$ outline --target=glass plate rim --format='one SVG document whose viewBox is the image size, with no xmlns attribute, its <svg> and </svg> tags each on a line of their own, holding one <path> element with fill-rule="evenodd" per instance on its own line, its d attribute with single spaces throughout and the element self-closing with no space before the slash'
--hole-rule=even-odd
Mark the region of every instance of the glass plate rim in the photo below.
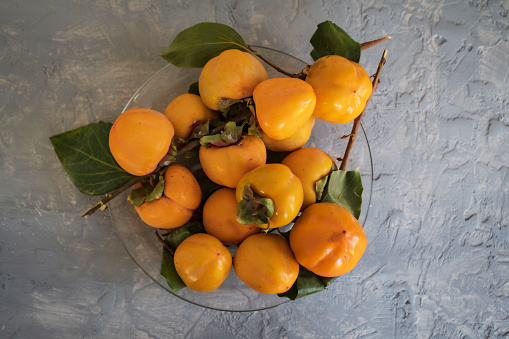
<svg viewBox="0 0 509 339">
<path fill-rule="evenodd" d="M 245 313 L 265 310 L 277 307 L 292 301 L 291 299 L 282 300 L 282 302 L 277 304 L 250 310 L 229 310 L 200 304 L 191 300 L 189 300 L 170 290 L 160 282 L 153 278 L 149 272 L 143 267 L 131 253 L 115 222 L 113 217 L 111 208 L 108 208 L 109 216 L 125 250 L 133 261 L 144 273 L 147 276 L 164 290 L 168 292 L 172 295 L 186 302 L 196 306 L 211 310 L 236 313 L 241 312 Z M 374 172 L 372 154 L 369 141 L 363 124 L 361 121 L 360 126 L 366 142 L 369 158 L 371 181 L 368 198 L 367 209 L 364 220 L 362 225 L 363 227 L 368 219 L 371 202 L 373 186 L 373 176 Z M 129 106 L 142 90 L 155 78 L 163 72 L 169 67 L 177 67 L 169 63 L 155 72 L 141 84 L 131 96 L 123 108 L 121 114 L 125 112 Z M 260 49 L 267 50 L 285 55 L 299 61 L 304 64 L 309 64 L 299 58 L 282 51 L 268 47 L 256 45 L 251 45 L 255 50 Z"/>
</svg>

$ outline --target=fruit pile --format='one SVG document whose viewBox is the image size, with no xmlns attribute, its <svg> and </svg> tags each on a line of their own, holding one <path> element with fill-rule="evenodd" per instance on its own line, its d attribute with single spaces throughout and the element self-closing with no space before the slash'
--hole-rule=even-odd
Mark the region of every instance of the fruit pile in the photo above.
<svg viewBox="0 0 509 339">
<path fill-rule="evenodd" d="M 331 156 L 318 148 L 304 147 L 310 138 L 316 119 L 336 124 L 345 124 L 355 120 L 364 110 L 373 90 L 372 81 L 361 65 L 340 55 L 323 55 L 299 74 L 270 79 L 265 68 L 252 49 L 241 50 L 235 45 L 217 53 L 204 64 L 197 84 L 191 85 L 188 93 L 181 93 L 168 104 L 164 112 L 143 108 L 129 109 L 119 116 L 111 127 L 93 126 L 95 134 L 101 128 L 107 131 L 108 148 L 128 187 L 135 183 L 128 200 L 145 224 L 164 231 L 158 238 L 164 244 L 162 273 L 174 291 L 186 286 L 198 292 L 212 291 L 220 286 L 233 268 L 239 280 L 260 293 L 285 295 L 300 277 L 316 276 L 326 285 L 334 278 L 351 271 L 363 255 L 367 244 L 365 232 L 358 221 L 362 189 L 354 194 L 359 200 L 346 201 L 337 197 L 338 184 L 351 173 L 339 169 Z M 71 165 L 82 162 L 68 160 L 74 155 L 64 154 L 65 140 L 75 139 L 89 130 L 51 137 L 55 149 L 66 170 L 71 174 Z M 194 157 L 201 170 L 193 172 L 179 160 Z M 209 32 L 223 27 L 208 23 Z M 270 152 L 279 156 L 279 160 L 267 159 Z M 101 200 L 95 209 L 106 207 Z M 178 35 L 173 44 L 182 44 Z M 359 171 L 349 171 L 360 178 Z M 83 191 L 78 181 L 73 177 L 76 185 Z"/>
<path fill-rule="evenodd" d="M 153 172 L 166 154 L 175 136 L 186 142 L 200 125 L 214 121 L 221 125 L 220 110 L 226 100 L 245 100 L 252 97 L 254 116 L 253 125 L 259 126 L 260 136 L 246 133 L 242 127 L 234 140 L 203 141 L 199 149 L 199 162 L 207 177 L 221 187 L 205 199 L 201 214 L 205 232 L 189 236 L 174 250 L 174 265 L 179 276 L 189 288 L 202 292 L 213 291 L 226 279 L 232 266 L 232 256 L 224 244 L 237 244 L 238 248 L 233 259 L 233 267 L 239 279 L 257 291 L 270 294 L 287 292 L 299 276 L 299 265 L 320 276 L 333 277 L 349 272 L 358 262 L 366 247 L 366 236 L 359 222 L 346 208 L 327 202 L 316 202 L 316 184 L 334 169 L 334 159 L 316 147 L 301 148 L 309 139 L 315 118 L 337 123 L 349 123 L 361 113 L 372 90 L 370 78 L 360 65 L 339 56 L 326 56 L 316 61 L 310 68 L 305 81 L 298 78 L 269 78 L 263 65 L 250 53 L 230 49 L 213 58 L 204 66 L 199 79 L 199 95 L 184 93 L 170 102 L 164 113 L 142 108 L 130 109 L 119 116 L 109 133 L 109 144 L 112 154 L 119 165 L 132 175 L 143 176 Z M 134 207 L 144 222 L 156 228 L 171 229 L 182 226 L 189 222 L 200 205 L 203 196 L 199 184 L 190 169 L 173 162 L 163 174 L 164 187 L 160 196 Z M 267 149 L 291 152 L 279 163 L 266 164 Z M 295 221 L 288 240 L 280 234 L 261 232 L 290 224 Z M 134 194 L 144 190 L 148 196 L 158 184 L 149 179 L 137 185 Z"/>
</svg>

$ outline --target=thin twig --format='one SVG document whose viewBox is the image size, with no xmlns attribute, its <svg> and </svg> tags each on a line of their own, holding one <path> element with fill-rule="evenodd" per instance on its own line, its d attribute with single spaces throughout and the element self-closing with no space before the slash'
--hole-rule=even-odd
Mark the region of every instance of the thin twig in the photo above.
<svg viewBox="0 0 509 339">
<path fill-rule="evenodd" d="M 260 54 L 254 50 L 251 46 L 248 46 L 248 49 L 254 53 L 262 60 L 277 71 L 289 77 L 297 77 L 296 74 L 293 74 L 286 71 L 280 68 L 272 63 Z"/>
<path fill-rule="evenodd" d="M 107 195 L 100 201 L 84 213 L 82 216 L 83 217 L 87 216 L 92 214 L 99 209 L 105 209 L 106 207 L 106 203 L 130 187 L 143 180 L 149 178 L 152 174 L 152 173 L 144 176 L 136 177 L 134 177 L 128 181 L 128 182 L 112 192 Z"/>
<path fill-rule="evenodd" d="M 158 232 L 157 230 L 155 233 L 159 242 L 173 255 L 174 255 L 174 251 L 169 244 L 165 241 L 164 240 Z"/>
<path fill-rule="evenodd" d="M 387 36 L 385 37 L 371 41 L 365 42 L 360 44 L 361 48 L 361 51 L 363 51 L 378 44 L 387 40 L 391 39 L 391 37 L 389 36 Z"/>
<path fill-rule="evenodd" d="M 382 69 L 385 63 L 388 50 L 384 50 L 384 51 L 376 72 L 372 83 L 373 87 L 372 92 L 366 103 L 364 110 L 362 112 L 354 121 L 351 134 L 340 166 L 340 170 L 346 170 L 348 162 L 348 158 L 351 152 L 355 138 L 366 109 L 371 99 L 373 94 L 377 88 L 379 83 L 379 77 Z"/>
</svg>

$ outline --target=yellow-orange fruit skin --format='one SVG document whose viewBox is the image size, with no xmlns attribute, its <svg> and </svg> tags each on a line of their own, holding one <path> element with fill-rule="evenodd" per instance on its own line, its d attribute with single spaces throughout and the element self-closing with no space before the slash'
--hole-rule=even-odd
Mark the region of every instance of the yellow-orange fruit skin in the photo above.
<svg viewBox="0 0 509 339">
<path fill-rule="evenodd" d="M 230 251 L 216 238 L 208 234 L 199 233 L 190 236 L 183 241 L 176 249 L 174 255 L 174 263 L 177 272 L 188 288 L 200 292 L 209 292 L 218 288 L 228 276 L 231 270 L 232 264 L 232 257 Z"/>
<path fill-rule="evenodd" d="M 176 202 L 183 207 L 190 210 L 194 210 L 201 204 L 202 194 L 198 181 L 194 176 L 185 166 L 175 163 L 170 165 L 164 175 L 165 180 L 164 191 L 164 195 L 168 198 Z"/>
<path fill-rule="evenodd" d="M 244 188 L 248 183 L 253 192 L 263 197 L 272 199 L 274 206 L 274 211 L 273 215 L 269 220 L 270 228 L 277 228 L 289 224 L 298 214 L 302 205 L 303 199 L 303 193 L 302 186 L 298 177 L 285 165 L 273 163 L 260 166 L 249 172 L 244 175 L 239 182 L 236 189 L 236 198 L 239 203 L 242 199 Z M 258 226 L 261 228 L 267 228 L 266 224 Z"/>
<path fill-rule="evenodd" d="M 247 136 L 236 144 L 224 147 L 208 146 L 201 146 L 199 152 L 199 158 L 203 169 L 208 178 L 220 185 L 232 188 L 235 188 L 242 177 L 251 170 L 266 163 L 266 149 L 264 143 L 260 138 L 253 136 Z"/>
<path fill-rule="evenodd" d="M 316 102 L 316 97 L 312 86 L 302 80 L 294 78 L 273 78 L 261 82 L 255 89 L 253 93 L 253 98 L 256 108 L 256 115 L 260 126 L 264 133 L 273 139 L 278 140 L 286 139 L 296 133 L 309 120 L 313 113 Z"/>
<path fill-rule="evenodd" d="M 119 165 L 126 171 L 137 176 L 142 176 L 150 173 L 154 171 L 161 160 L 168 152 L 174 133 L 174 129 L 170 121 L 161 113 L 153 110 L 140 108 L 136 108 L 125 111 L 117 118 L 112 127 L 109 134 L 109 147 L 112 154 Z"/>
<path fill-rule="evenodd" d="M 315 203 L 304 210 L 295 223 L 290 233 L 290 246 L 298 262 L 308 270 L 320 276 L 329 277 L 339 276 L 350 272 L 357 264 L 365 251 L 367 243 L 366 236 L 362 227 L 355 217 L 345 208 L 332 203 Z"/>
<path fill-rule="evenodd" d="M 238 277 L 242 281 L 251 288 L 261 293 L 268 294 L 283 293 L 289 290 L 296 280 L 299 272 L 299 265 L 286 239 L 280 235 L 259 233 L 251 236 L 247 238 L 241 243 L 234 256 L 233 261 L 234 270 Z"/>
<path fill-rule="evenodd" d="M 203 224 L 206 232 L 216 237 L 222 242 L 226 244 L 240 244 L 244 239 L 253 234 L 260 233 L 260 229 L 256 224 L 248 225 L 241 224 L 236 220 L 237 212 L 237 202 L 234 189 L 226 188 L 221 188 L 213 193 L 206 201 L 203 208 Z"/>
<path fill-rule="evenodd" d="M 219 101 L 223 99 L 241 99 L 251 96 L 255 87 L 262 81 L 268 79 L 267 73 L 264 67 L 255 57 L 248 53 L 233 49 L 224 51 L 220 55 L 209 60 L 203 68 L 199 80 L 199 89 L 201 98 L 206 106 L 213 110 L 219 110 Z"/>
<path fill-rule="evenodd" d="M 149 202 L 145 202 L 140 206 L 135 208 L 141 219 L 147 224 L 153 227 L 166 229 L 170 229 L 182 226 L 190 220 L 195 209 L 200 205 L 202 196 L 200 187 L 196 179 L 190 171 L 182 165 L 176 163 L 169 166 L 164 175 L 165 184 L 163 194 L 160 198 Z M 137 183 L 136 188 L 142 186 Z"/>
<path fill-rule="evenodd" d="M 170 229 L 182 226 L 189 221 L 194 211 L 185 208 L 174 201 L 163 196 L 160 198 L 149 202 L 145 202 L 140 206 L 135 208 L 138 214 L 143 221 L 150 226 L 157 228 Z"/>
<path fill-rule="evenodd" d="M 369 76 L 362 66 L 345 58 L 335 55 L 329 55 L 321 58 L 314 62 L 310 68 L 305 81 L 310 84 L 315 91 L 317 100 L 313 115 L 319 119 L 333 123 L 343 124 L 352 121 L 361 114 L 372 91 L 372 84 Z"/>
<path fill-rule="evenodd" d="M 276 140 L 271 138 L 266 134 L 262 132 L 261 138 L 265 145 L 268 150 L 278 152 L 284 152 L 293 151 L 305 145 L 308 141 L 311 135 L 315 122 L 315 118 L 313 115 L 296 133 L 287 138 L 280 140 Z"/>
<path fill-rule="evenodd" d="M 300 179 L 302 186 L 304 195 L 304 199 L 301 210 L 316 202 L 316 182 L 328 175 L 333 167 L 333 160 L 328 154 L 317 148 L 311 147 L 306 147 L 294 151 L 286 156 L 281 163 L 289 167 L 296 176 Z"/>
<path fill-rule="evenodd" d="M 175 130 L 175 136 L 180 138 L 187 139 L 190 137 L 192 132 L 197 125 L 204 123 L 210 120 L 219 120 L 219 114 L 205 106 L 199 96 L 194 94 L 186 93 L 175 98 L 165 109 L 165 115 L 172 124 Z"/>
</svg>

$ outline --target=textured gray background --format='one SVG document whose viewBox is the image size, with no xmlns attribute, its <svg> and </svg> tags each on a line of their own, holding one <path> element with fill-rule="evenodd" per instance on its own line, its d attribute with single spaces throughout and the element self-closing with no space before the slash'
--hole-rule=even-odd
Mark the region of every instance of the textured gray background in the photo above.
<svg viewBox="0 0 509 339">
<path fill-rule="evenodd" d="M 509 0 L 434 1 L 430 0 L 296 1 L 199 1 L 0 0 L 0 338 L 162 338 L 166 337 L 367 338 L 497 338 L 509 335 L 509 150 L 509 62 Z M 48 136 L 100 120 L 113 120 L 138 86 L 166 62 L 159 56 L 179 31 L 201 21 L 216 21 L 233 26 L 249 43 L 274 47 L 309 61 L 309 38 L 318 23 L 329 19 L 343 27 L 359 42 L 390 35 L 394 38 L 384 45 L 390 50 L 381 84 L 363 121 L 373 150 L 375 178 L 371 210 L 366 225 L 368 248 L 356 270 L 336 282 L 329 291 L 266 311 L 237 314 L 207 310 L 181 301 L 154 284 L 129 258 L 106 213 L 82 219 L 78 215 L 95 200 L 76 191 L 52 151 Z M 361 62 L 372 74 L 383 47 L 376 47 L 364 53 Z"/>
</svg>

